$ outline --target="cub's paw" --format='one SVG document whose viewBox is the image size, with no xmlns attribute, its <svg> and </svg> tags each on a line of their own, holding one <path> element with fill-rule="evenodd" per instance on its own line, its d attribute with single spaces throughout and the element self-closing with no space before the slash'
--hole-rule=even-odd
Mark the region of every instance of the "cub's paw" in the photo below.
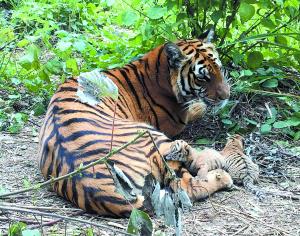
<svg viewBox="0 0 300 236">
<path fill-rule="evenodd" d="M 165 157 L 166 160 L 175 161 L 185 162 L 189 160 L 188 159 L 190 152 L 191 146 L 190 148 L 189 144 L 182 140 L 175 140 L 172 145 L 170 149 L 170 151 Z"/>
</svg>

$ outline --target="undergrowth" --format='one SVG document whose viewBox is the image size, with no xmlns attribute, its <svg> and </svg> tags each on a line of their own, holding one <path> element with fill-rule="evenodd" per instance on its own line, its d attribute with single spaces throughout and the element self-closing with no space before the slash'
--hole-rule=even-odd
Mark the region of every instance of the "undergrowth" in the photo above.
<svg viewBox="0 0 300 236">
<path fill-rule="evenodd" d="M 246 130 L 249 125 L 262 134 L 269 134 L 273 132 L 282 132 L 297 141 L 300 137 L 300 96 L 299 92 L 300 80 L 299 71 L 300 55 L 299 2 L 295 0 L 263 0 L 209 1 L 189 0 L 185 1 L 165 0 L 146 1 L 142 0 L 107 0 L 95 1 L 65 0 L 40 0 L 36 1 L 7 0 L 1 1 L 0 24 L 0 129 L 15 133 L 19 132 L 30 117 L 44 114 L 48 102 L 58 85 L 68 77 L 97 68 L 105 69 L 120 66 L 140 56 L 156 46 L 167 41 L 173 41 L 179 38 L 193 38 L 212 26 L 216 29 L 215 43 L 218 47 L 223 63 L 231 70 L 232 98 L 218 114 L 224 128 L 229 132 L 241 132 Z M 258 97 L 262 100 L 266 99 L 265 108 L 259 117 L 246 117 L 242 120 L 232 117 L 232 111 L 242 96 Z"/>
</svg>

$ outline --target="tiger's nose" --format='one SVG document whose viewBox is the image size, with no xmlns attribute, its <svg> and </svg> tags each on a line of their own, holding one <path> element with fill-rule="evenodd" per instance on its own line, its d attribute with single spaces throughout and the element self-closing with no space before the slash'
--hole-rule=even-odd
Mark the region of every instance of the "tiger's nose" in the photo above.
<svg viewBox="0 0 300 236">
<path fill-rule="evenodd" d="M 224 100 L 229 98 L 230 96 L 230 86 L 227 84 L 222 84 L 217 91 L 217 98 L 220 100 Z"/>
</svg>

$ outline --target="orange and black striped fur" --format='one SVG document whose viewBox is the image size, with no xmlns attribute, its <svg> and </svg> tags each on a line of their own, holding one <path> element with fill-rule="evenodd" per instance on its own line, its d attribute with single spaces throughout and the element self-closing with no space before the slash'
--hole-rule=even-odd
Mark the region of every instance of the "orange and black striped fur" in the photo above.
<svg viewBox="0 0 300 236">
<path fill-rule="evenodd" d="M 151 51 L 142 58 L 123 67 L 100 72 L 108 77 L 117 85 L 119 92 L 115 115 L 113 142 L 113 149 L 133 139 L 141 129 L 150 131 L 161 153 L 166 156 L 174 143 L 170 138 L 182 131 L 188 122 L 203 115 L 205 108 L 204 102 L 209 105 L 216 104 L 229 97 L 229 86 L 226 84 L 221 63 L 214 46 L 209 42 L 213 32 L 209 31 L 202 38 L 191 40 L 182 40 L 175 43 L 167 43 L 158 47 Z M 39 164 L 43 176 L 47 179 L 64 175 L 103 156 L 109 152 L 110 148 L 115 101 L 110 98 L 103 98 L 98 105 L 90 105 L 79 100 L 76 94 L 78 87 L 78 78 L 71 78 L 61 85 L 50 101 L 44 123 L 40 131 Z M 84 171 L 79 175 L 55 183 L 53 188 L 57 193 L 83 209 L 103 215 L 122 217 L 129 216 L 132 207 L 143 208 L 144 197 L 142 194 L 145 178 L 150 172 L 163 186 L 166 176 L 166 171 L 160 156 L 148 136 L 144 136 L 133 144 L 110 158 L 124 173 L 132 183 L 136 190 L 137 198 L 129 203 L 123 196 L 115 192 L 115 186 L 112 178 L 104 163 Z M 169 161 L 170 166 L 180 179 L 180 184 L 187 192 L 191 199 L 195 201 L 232 184 L 231 177 L 225 172 L 221 170 L 209 172 L 217 178 L 210 178 L 209 182 L 204 183 L 198 178 L 191 175 L 182 162 Z M 177 185 L 170 183 L 171 188 L 175 189 Z M 196 153 L 192 158 L 198 158 Z"/>
<path fill-rule="evenodd" d="M 181 145 L 183 148 L 175 150 L 176 146 L 173 146 L 173 152 L 165 157 L 168 160 L 175 160 L 183 162 L 188 169 L 193 175 L 197 175 L 201 180 L 207 180 L 207 175 L 209 171 L 216 169 L 223 169 L 229 173 L 234 183 L 238 184 L 242 184 L 247 190 L 255 194 L 257 197 L 262 199 L 264 196 L 264 192 L 254 184 L 258 182 L 259 176 L 259 169 L 258 165 L 253 162 L 250 157 L 244 154 L 244 150 L 243 137 L 237 134 L 228 138 L 228 140 L 225 146 L 222 151 L 218 151 L 213 149 L 206 148 L 196 154 L 189 155 L 191 156 L 183 155 L 183 150 L 190 153 L 196 152 L 193 148 L 188 145 Z M 197 155 L 198 158 L 187 159 L 194 156 Z"/>
</svg>

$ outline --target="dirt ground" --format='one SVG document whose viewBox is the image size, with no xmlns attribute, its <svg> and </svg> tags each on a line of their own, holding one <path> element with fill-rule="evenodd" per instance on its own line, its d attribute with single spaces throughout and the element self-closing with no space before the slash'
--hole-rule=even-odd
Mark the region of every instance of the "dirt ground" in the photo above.
<svg viewBox="0 0 300 236">
<path fill-rule="evenodd" d="M 260 201 L 250 193 L 235 190 L 230 192 L 218 192 L 209 199 L 195 204 L 191 211 L 185 212 L 182 218 L 183 235 L 300 235 L 300 200 L 284 197 L 268 195 L 265 200 Z M 30 229 L 42 229 L 43 235 L 91 235 L 92 230 L 95 235 L 122 235 L 126 230 L 128 219 L 119 219 L 105 218 L 94 215 L 87 214 L 83 212 L 45 188 L 33 192 L 17 195 L 19 197 L 0 200 L 0 205 L 12 208 L 28 209 L 30 211 L 41 211 L 75 218 L 88 221 L 84 223 L 72 221 L 57 221 L 57 218 L 26 213 L 21 214 L 13 211 L 0 213 L 0 234 L 6 235 L 9 225 L 16 221 L 24 221 Z M 20 134 L 14 135 L 3 132 L 0 135 L 0 192 L 17 190 L 29 186 L 33 183 L 44 181 L 37 166 L 37 144 L 38 127 L 41 123 L 41 118 L 25 126 Z M 262 188 L 275 191 L 281 191 L 281 196 L 292 192 L 296 198 L 300 198 L 300 162 L 299 155 L 293 153 L 289 150 L 276 146 L 267 139 L 255 134 L 246 137 L 246 150 L 261 167 L 261 179 L 259 184 Z M 170 227 L 164 226 L 162 220 L 154 218 L 155 228 L 155 235 L 172 235 L 175 231 Z M 193 130 L 201 128 L 198 123 L 191 126 L 185 133 L 187 139 L 193 138 L 190 134 Z M 101 226 L 91 226 L 88 222 L 103 225 Z"/>
</svg>

